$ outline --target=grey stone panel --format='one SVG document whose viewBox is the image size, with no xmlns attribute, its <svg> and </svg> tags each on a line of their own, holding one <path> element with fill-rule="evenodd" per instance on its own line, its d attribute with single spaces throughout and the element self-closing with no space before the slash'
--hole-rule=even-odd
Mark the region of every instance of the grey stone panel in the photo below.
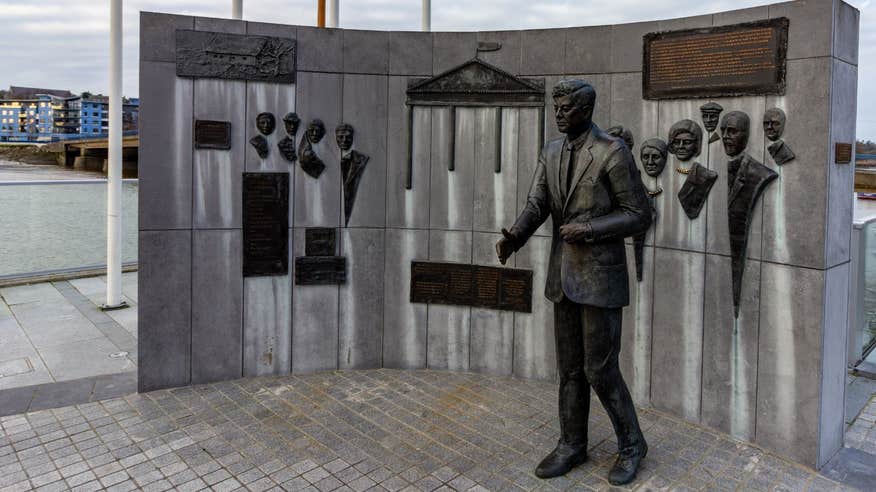
<svg viewBox="0 0 876 492">
<path fill-rule="evenodd" d="M 344 103 L 342 120 L 355 128 L 354 148 L 370 157 L 366 167 L 362 174 L 349 223 L 349 227 L 384 227 L 386 222 L 387 148 L 387 136 L 388 122 L 387 105 L 388 77 L 373 75 L 349 75 L 344 75 L 343 98 Z M 326 135 L 334 141 L 334 128 Z M 335 165 L 340 166 L 340 161 Z"/>
<path fill-rule="evenodd" d="M 437 32 L 433 34 L 433 44 L 432 57 L 433 61 L 432 72 L 436 75 L 442 73 L 458 66 L 467 61 L 474 59 L 477 53 L 477 33 L 471 32 Z"/>
<path fill-rule="evenodd" d="M 542 29 L 540 30 L 528 30 L 522 31 L 522 45 L 523 43 L 520 74 L 527 75 L 560 75 L 569 71 L 564 70 L 565 54 L 565 48 L 567 29 Z"/>
<path fill-rule="evenodd" d="M 783 138 L 796 154 L 796 160 L 782 166 L 774 166 L 769 158 L 767 165 L 778 173 L 780 177 L 763 193 L 763 260 L 768 261 L 824 269 L 827 207 L 828 171 L 835 164 L 830 163 L 830 133 L 829 120 L 824 116 L 830 114 L 830 78 L 831 60 L 826 58 L 788 61 L 788 84 L 787 95 L 782 97 L 767 97 L 766 107 L 781 107 L 788 116 Z"/>
<path fill-rule="evenodd" d="M 195 30 L 202 31 L 207 31 L 227 33 L 242 34 L 246 34 L 246 22 L 238 20 L 220 18 L 200 17 L 195 17 Z"/>
<path fill-rule="evenodd" d="M 533 300 L 531 313 L 514 313 L 514 338 L 513 371 L 515 376 L 529 379 L 556 380 L 557 368 L 553 310 L 555 305 L 543 295 L 546 278 L 551 239 L 546 237 L 533 237 L 524 247 L 514 255 L 517 268 L 529 269 L 533 270 Z"/>
<path fill-rule="evenodd" d="M 245 148 L 249 146 L 245 138 L 246 132 L 240 116 L 246 114 L 246 82 L 211 79 L 196 79 L 194 83 L 194 119 L 231 121 L 231 150 L 198 149 L 194 151 L 193 162 L 193 222 L 195 228 L 240 228 L 242 199 L 241 178 L 244 167 Z"/>
<path fill-rule="evenodd" d="M 705 289 L 703 349 L 703 368 L 702 423 L 743 440 L 752 441 L 755 436 L 759 323 L 760 301 L 760 261 L 747 261 L 743 283 L 739 318 L 735 320 L 732 298 L 732 284 L 731 261 L 729 257 L 709 254 L 706 258 L 706 280 Z"/>
<path fill-rule="evenodd" d="M 511 376 L 513 368 L 514 331 L 514 312 L 476 308 L 472 308 L 470 326 L 470 371 L 496 375 Z M 481 265 L 491 265 L 500 266 L 495 249 L 496 242 L 501 238 L 501 234 L 494 234 L 474 232 L 473 237 L 473 263 Z"/>
<path fill-rule="evenodd" d="M 821 381 L 823 339 L 825 271 L 763 262 L 761 273 L 761 306 L 758 354 L 757 415 L 755 443 L 811 467 L 816 467 L 819 453 L 819 413 L 822 394 Z"/>
<path fill-rule="evenodd" d="M 433 68 L 432 51 L 433 38 L 431 32 L 390 32 L 389 49 L 389 74 L 394 75 L 417 76 L 431 76 Z"/>
<path fill-rule="evenodd" d="M 376 74 L 387 75 L 389 65 L 389 32 L 383 31 L 343 30 L 343 71 L 348 74 L 353 73 Z"/>
<path fill-rule="evenodd" d="M 339 289 L 338 285 L 294 285 L 293 279 L 292 294 L 292 372 L 303 373 L 337 369 L 338 365 Z M 304 228 L 295 228 L 293 237 L 294 255 L 302 257 L 305 253 Z"/>
<path fill-rule="evenodd" d="M 852 165 L 842 165 L 832 164 L 836 157 L 832 154 L 828 168 L 827 221 L 825 263 L 826 269 L 850 260 L 850 241 L 853 213 L 854 169 Z M 831 113 L 831 141 L 849 143 L 853 145 L 856 140 L 857 67 L 838 60 L 832 61 Z"/>
<path fill-rule="evenodd" d="M 193 234 L 192 279 L 192 353 L 191 358 L 192 384 L 198 384 L 239 378 L 243 375 L 242 368 L 243 342 L 242 338 L 243 298 L 242 253 L 242 230 L 194 230 Z"/>
<path fill-rule="evenodd" d="M 565 136 L 558 131 L 556 124 L 555 113 L 553 105 L 552 92 L 553 87 L 559 82 L 571 77 L 561 76 L 545 76 L 545 108 L 544 113 L 545 117 L 543 129 L 544 129 L 544 143 L 557 138 L 561 138 Z M 593 119 L 595 123 L 600 124 L 596 117 L 596 112 L 601 109 L 600 97 L 601 92 L 597 87 L 597 102 Z"/>
<path fill-rule="evenodd" d="M 838 0 L 833 0 L 835 4 L 834 38 L 833 55 L 841 60 L 856 66 L 858 65 L 859 36 L 860 11 L 844 1 Z"/>
<path fill-rule="evenodd" d="M 509 73 L 514 74 L 521 73 L 522 41 L 522 36 L 521 31 L 485 31 L 477 33 L 477 39 L 479 43 L 497 43 L 501 46 L 499 50 L 495 51 L 486 51 L 478 53 L 478 58 Z"/>
<path fill-rule="evenodd" d="M 347 266 L 347 282 L 339 287 L 339 369 L 357 369 L 378 368 L 382 366 L 383 330 L 384 317 L 383 312 L 384 301 L 385 233 L 383 229 L 366 229 L 344 229 L 340 236 L 342 256 L 346 256 Z"/>
<path fill-rule="evenodd" d="M 636 404 L 646 406 L 650 404 L 651 357 L 652 337 L 652 318 L 654 287 L 655 252 L 653 247 L 645 247 L 643 253 L 644 264 L 642 281 L 637 281 L 633 247 L 629 244 L 626 248 L 629 274 L 630 303 L 623 311 L 622 338 L 620 356 L 620 368 L 632 396 Z"/>
<path fill-rule="evenodd" d="M 405 180 L 409 165 L 408 134 L 408 118 L 404 104 L 408 77 L 389 77 L 389 88 L 386 191 L 386 226 L 391 227 L 418 228 L 429 228 L 429 210 L 432 125 L 432 112 L 430 107 L 417 107 L 412 110 L 412 133 L 413 137 L 412 148 L 413 157 L 412 166 L 412 185 L 410 190 L 405 188 Z"/>
<path fill-rule="evenodd" d="M 321 119 L 325 124 L 326 136 L 312 147 L 327 166 L 317 180 L 302 171 L 299 165 L 295 166 L 294 221 L 295 227 L 336 227 L 340 225 L 341 215 L 341 185 L 340 156 L 334 137 L 334 129 L 341 121 L 342 75 L 304 72 L 298 72 L 297 103 L 298 113 L 302 121 L 302 131 L 306 129 L 307 124 L 314 119 Z"/>
<path fill-rule="evenodd" d="M 389 368 L 412 369 L 425 368 L 427 360 L 426 348 L 427 342 L 427 305 L 410 303 L 410 266 L 412 260 L 428 260 L 429 231 L 409 229 L 386 229 L 386 244 L 384 286 L 383 366 Z"/>
<path fill-rule="evenodd" d="M 470 327 L 471 309 L 466 307 L 432 304 L 428 306 L 427 359 L 427 367 L 431 369 L 444 369 L 460 371 L 469 371 Z M 450 231 L 430 230 L 429 235 L 429 260 L 468 263 L 472 262 L 472 231 Z"/>
<path fill-rule="evenodd" d="M 232 124 L 232 130 L 236 122 L 243 125 L 245 130 L 244 146 L 245 150 L 245 166 L 247 172 L 291 172 L 298 163 L 292 163 L 283 158 L 276 144 L 287 136 L 282 119 L 287 113 L 295 111 L 296 84 L 281 84 L 261 82 L 246 82 L 246 115 L 245 120 L 236 119 Z M 256 127 L 256 116 L 263 112 L 268 112 L 274 115 L 276 122 L 276 128 L 272 134 L 264 136 L 268 142 L 269 150 L 268 156 L 264 159 L 259 156 L 255 148 L 248 141 L 255 136 L 261 134 Z M 300 125 L 296 141 L 296 147 L 305 130 L 304 125 Z M 290 183 L 290 189 L 294 189 L 294 183 Z M 294 173 L 289 177 L 294 179 Z M 294 201 L 291 196 L 290 202 Z"/>
<path fill-rule="evenodd" d="M 194 18 L 189 16 L 174 15 L 161 13 L 147 12 L 140 12 L 140 61 L 169 62 L 175 62 L 175 33 L 177 29 L 186 29 L 190 30 L 194 28 Z M 141 85 L 141 97 L 142 91 L 148 87 Z"/>
<path fill-rule="evenodd" d="M 298 26 L 281 24 L 248 21 L 246 27 L 246 33 L 253 35 L 271 36 L 297 39 Z"/>
<path fill-rule="evenodd" d="M 713 14 L 713 25 L 716 26 L 728 25 L 769 19 L 769 6 L 758 6 L 749 8 L 720 12 Z"/>
<path fill-rule="evenodd" d="M 286 275 L 276 276 L 246 277 L 243 283 L 244 294 L 243 317 L 243 376 L 279 375 L 287 374 L 291 371 L 292 317 L 292 272 Z M 294 230 L 290 228 L 290 271 L 294 265 Z"/>
<path fill-rule="evenodd" d="M 721 192 L 715 185 L 699 216 L 692 220 L 685 214 L 677 195 L 687 176 L 676 171 L 678 167 L 689 168 L 695 160 L 706 167 L 708 160 L 708 155 L 705 150 L 707 139 L 704 132 L 703 152 L 697 157 L 685 163 L 680 162 L 674 155 L 669 154 L 666 166 L 659 179 L 663 193 L 656 197 L 655 203 L 659 213 L 659 219 L 653 227 L 654 233 L 654 244 L 659 247 L 664 247 L 694 251 L 705 251 L 706 233 L 708 210 L 714 195 Z M 684 119 L 692 119 L 702 127 L 699 108 L 703 101 L 697 100 L 660 101 L 658 121 L 658 136 L 667 141 L 670 128 L 675 123 Z"/>
<path fill-rule="evenodd" d="M 329 72 L 343 72 L 343 30 L 339 29 L 321 28 L 306 26 L 298 26 L 298 42 L 297 67 L 300 75 L 300 71 Z"/>
<path fill-rule="evenodd" d="M 623 72 L 641 72 L 643 56 L 643 36 L 648 33 L 658 31 L 658 22 L 639 22 L 637 23 L 620 24 L 611 26 L 611 66 L 610 71 L 614 73 Z"/>
<path fill-rule="evenodd" d="M 822 390 L 819 429 L 820 448 L 817 464 L 819 468 L 828 462 L 833 455 L 843 446 L 845 426 L 846 380 L 847 366 L 846 351 L 847 323 L 849 314 L 848 305 L 850 265 L 846 263 L 825 271 L 825 298 L 823 332 L 823 350 L 821 374 L 821 386 Z"/>
<path fill-rule="evenodd" d="M 657 21 L 657 31 L 669 31 L 710 27 L 713 25 L 713 17 L 710 13 L 706 15 L 702 15 L 689 17 L 682 17 Z"/>
<path fill-rule="evenodd" d="M 478 164 L 475 159 L 475 144 L 480 136 L 475 134 L 477 108 L 461 107 L 456 108 L 455 130 L 452 125 L 451 109 L 444 107 L 433 107 L 432 112 L 432 143 L 430 201 L 430 227 L 434 229 L 449 229 L 472 230 L 472 224 L 474 185 L 474 168 Z M 454 132 L 454 156 L 448 155 L 451 132 Z M 455 170 L 449 171 L 448 166 L 451 156 L 455 164 Z"/>
<path fill-rule="evenodd" d="M 611 34 L 612 26 L 594 26 L 592 27 L 579 27 L 566 29 L 565 55 L 564 70 L 567 73 L 610 73 L 612 51 L 611 46 L 612 38 Z"/>
<path fill-rule="evenodd" d="M 174 231 L 141 231 L 139 235 L 138 254 L 139 258 L 138 291 L 150 294 L 141 296 L 138 308 L 138 359 L 139 363 L 138 378 L 138 391 L 143 392 L 165 388 L 183 386 L 191 383 L 190 365 L 191 361 L 192 273 L 191 269 L 192 233 L 188 230 Z"/>
<path fill-rule="evenodd" d="M 479 137 L 475 143 L 474 176 L 474 230 L 485 232 L 497 232 L 503 227 L 509 227 L 516 218 L 518 177 L 517 177 L 519 118 L 519 110 L 515 108 L 477 108 L 476 113 L 476 133 Z M 495 173 L 495 164 L 498 160 L 502 172 Z M 501 136 L 495 131 L 501 118 Z"/>
<path fill-rule="evenodd" d="M 541 124 L 539 120 L 542 116 L 543 112 L 535 108 L 519 108 L 518 113 L 518 137 L 516 173 L 517 177 L 517 207 L 516 214 L 520 213 L 525 206 L 541 151 L 540 144 L 543 138 L 540 134 L 541 130 Z M 550 236 L 552 232 L 551 220 L 549 217 L 544 224 L 536 231 L 535 235 Z M 509 228 L 512 224 L 502 224 L 502 227 Z"/>
<path fill-rule="evenodd" d="M 175 77 L 175 64 L 142 61 L 140 65 L 140 79 L 142 107 L 140 117 L 140 137 L 142 145 L 140 151 L 138 225 L 140 229 L 184 229 L 192 227 L 192 135 L 193 81 Z"/>
<path fill-rule="evenodd" d="M 689 421 L 697 422 L 700 417 L 701 402 L 704 282 L 705 255 L 701 253 L 657 248 L 655 253 L 654 296 L 652 335 L 651 400 L 654 407 L 670 412 Z"/>
<path fill-rule="evenodd" d="M 834 0 L 825 1 L 792 1 L 769 5 L 770 18 L 788 17 L 790 21 L 787 59 L 793 59 L 831 56 L 832 52 L 834 13 Z M 788 79 L 790 83 L 791 78 L 789 73 Z"/>
<path fill-rule="evenodd" d="M 708 135 L 704 127 L 702 163 L 718 174 L 700 218 L 706 217 L 706 247 L 708 252 L 726 255 L 730 255 L 727 201 L 729 187 L 727 169 L 727 164 L 730 159 L 725 153 L 721 140 L 708 145 Z M 762 119 L 766 109 L 764 97 L 741 97 L 729 99 L 712 99 L 724 108 L 724 113 L 736 110 L 745 112 L 751 119 L 752 129 L 746 153 L 773 170 L 778 167 L 765 151 L 765 138 L 762 128 Z M 747 258 L 760 259 L 762 246 L 763 210 L 764 199 L 762 195 L 753 212 L 749 233 L 747 252 Z M 767 188 L 765 193 L 769 193 L 771 188 L 778 184 L 774 182 Z M 698 117 L 694 120 L 701 124 L 701 119 Z"/>
</svg>

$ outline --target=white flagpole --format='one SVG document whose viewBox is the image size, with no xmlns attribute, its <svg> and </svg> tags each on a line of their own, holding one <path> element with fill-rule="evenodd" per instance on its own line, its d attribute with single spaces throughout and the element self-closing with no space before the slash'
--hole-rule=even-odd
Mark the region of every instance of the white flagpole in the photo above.
<svg viewBox="0 0 876 492">
<path fill-rule="evenodd" d="M 335 28 L 339 27 L 339 0 L 330 0 L 329 4 L 328 21 L 328 27 Z"/>
<path fill-rule="evenodd" d="M 243 12 L 243 0 L 232 0 L 232 19 L 241 20 Z"/>
<path fill-rule="evenodd" d="M 427 32 L 431 31 L 431 0 L 422 0 L 421 29 L 423 32 Z"/>
</svg>

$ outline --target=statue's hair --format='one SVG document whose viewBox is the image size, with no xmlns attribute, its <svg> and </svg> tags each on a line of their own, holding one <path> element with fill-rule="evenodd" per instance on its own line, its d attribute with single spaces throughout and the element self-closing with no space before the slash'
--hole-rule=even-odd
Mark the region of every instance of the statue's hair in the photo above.
<svg viewBox="0 0 876 492">
<path fill-rule="evenodd" d="M 347 131 L 352 134 L 354 133 L 354 129 L 352 125 L 345 123 L 340 123 L 335 129 L 336 134 L 341 132 L 342 131 Z"/>
<path fill-rule="evenodd" d="M 670 153 L 675 154 L 677 149 L 674 145 L 673 142 L 680 133 L 689 133 L 694 137 L 696 150 L 694 156 L 700 155 L 702 143 L 702 130 L 698 124 L 692 120 L 688 119 L 684 119 L 674 124 L 670 129 L 668 139 L 668 144 L 667 148 Z"/>
<path fill-rule="evenodd" d="M 726 128 L 727 122 L 730 118 L 738 118 L 743 125 L 745 130 L 748 131 L 750 128 L 750 120 L 749 116 L 745 113 L 741 111 L 731 111 L 724 115 L 721 120 L 720 127 L 722 130 Z"/>
<path fill-rule="evenodd" d="M 628 128 L 618 125 L 610 128 L 605 132 L 610 135 L 622 139 L 631 151 L 634 144 L 634 140 L 632 132 Z"/>
<path fill-rule="evenodd" d="M 786 115 L 784 111 L 782 109 L 774 107 L 769 109 L 765 111 L 764 118 L 765 120 L 767 116 L 768 116 L 772 114 L 778 115 L 778 116 L 780 120 L 783 124 L 786 122 Z"/>
<path fill-rule="evenodd" d="M 295 112 L 291 112 L 286 114 L 283 118 L 284 123 L 285 122 L 300 122 L 300 117 Z"/>
<path fill-rule="evenodd" d="M 652 138 L 643 142 L 641 145 L 640 153 L 647 148 L 653 148 L 657 150 L 664 156 L 666 156 L 668 152 L 668 147 L 667 143 L 663 140 L 659 138 Z"/>
<path fill-rule="evenodd" d="M 573 95 L 576 102 L 581 102 L 591 107 L 595 102 L 596 96 L 596 92 L 593 86 L 579 79 L 570 79 L 561 81 L 555 85 L 552 91 L 552 97 L 555 98 Z"/>
<path fill-rule="evenodd" d="M 701 112 L 712 113 L 718 113 L 722 112 L 724 108 L 720 104 L 713 102 L 708 102 L 700 107 Z"/>
<path fill-rule="evenodd" d="M 320 127 L 325 128 L 325 126 L 322 120 L 317 118 L 318 119 L 314 119 L 309 123 L 308 128 L 316 126 Z"/>
</svg>

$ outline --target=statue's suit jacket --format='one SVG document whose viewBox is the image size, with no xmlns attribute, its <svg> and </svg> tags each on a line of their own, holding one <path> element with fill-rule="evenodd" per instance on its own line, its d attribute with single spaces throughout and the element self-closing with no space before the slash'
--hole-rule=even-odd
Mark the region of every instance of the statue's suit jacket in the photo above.
<svg viewBox="0 0 876 492">
<path fill-rule="evenodd" d="M 607 308 L 623 307 L 629 303 L 628 274 L 624 238 L 647 230 L 651 221 L 651 212 L 645 190 L 631 154 L 624 143 L 593 125 L 576 155 L 575 172 L 567 193 L 562 185 L 568 170 L 569 151 L 565 137 L 548 142 L 542 150 L 525 207 L 510 231 L 516 238 L 515 248 L 519 249 L 548 217 L 552 218 L 553 236 L 545 289 L 545 296 L 553 302 L 561 302 L 564 296 L 575 303 Z M 590 222 L 593 240 L 571 244 L 564 241 L 559 234 L 560 225 Z"/>
</svg>

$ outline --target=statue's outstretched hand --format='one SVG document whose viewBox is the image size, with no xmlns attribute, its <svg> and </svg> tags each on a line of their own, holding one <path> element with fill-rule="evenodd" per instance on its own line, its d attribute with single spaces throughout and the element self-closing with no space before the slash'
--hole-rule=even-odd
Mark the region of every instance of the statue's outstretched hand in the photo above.
<svg viewBox="0 0 876 492">
<path fill-rule="evenodd" d="M 503 236 L 496 244 L 496 250 L 498 258 L 501 264 L 504 265 L 509 257 L 515 252 L 515 245 L 517 241 L 516 237 L 507 230 L 503 228 L 501 232 Z"/>
</svg>

